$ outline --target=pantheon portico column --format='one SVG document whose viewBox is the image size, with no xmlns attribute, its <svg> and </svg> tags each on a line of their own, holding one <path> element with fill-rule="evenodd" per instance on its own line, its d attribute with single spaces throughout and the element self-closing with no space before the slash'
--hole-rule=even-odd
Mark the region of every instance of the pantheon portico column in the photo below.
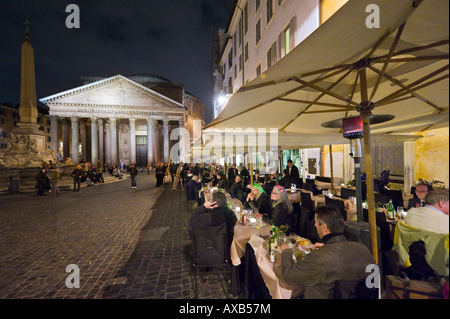
<svg viewBox="0 0 450 319">
<path fill-rule="evenodd" d="M 51 150 L 55 152 L 56 153 L 58 153 L 58 143 L 59 139 L 58 132 L 58 116 L 53 115 L 49 117 L 51 118 Z"/>
<path fill-rule="evenodd" d="M 98 157 L 98 138 L 97 123 L 97 119 L 98 118 L 95 117 L 91 118 L 91 163 L 92 167 L 97 165 Z"/>
<path fill-rule="evenodd" d="M 107 122 L 105 124 L 105 132 L 106 130 L 105 139 L 105 157 L 106 163 L 110 164 L 111 166 L 111 135 L 110 124 L 111 123 Z"/>
<path fill-rule="evenodd" d="M 166 119 L 164 119 L 163 122 L 163 127 L 164 145 L 164 162 L 168 162 L 169 160 L 169 126 L 168 122 L 170 122 Z"/>
<path fill-rule="evenodd" d="M 87 146 L 86 127 L 86 120 L 84 119 L 80 119 L 79 124 L 80 135 L 81 141 L 81 160 L 82 158 L 85 162 L 88 161 L 87 156 Z"/>
<path fill-rule="evenodd" d="M 69 121 L 67 118 L 63 118 L 65 119 L 62 119 L 62 129 L 63 149 L 63 161 L 65 162 L 66 159 L 70 157 L 70 150 L 69 131 Z"/>
<path fill-rule="evenodd" d="M 136 162 L 136 129 L 135 124 L 136 120 L 130 118 L 129 121 L 129 135 L 130 140 L 129 144 L 130 148 L 130 164 L 135 164 Z"/>
<path fill-rule="evenodd" d="M 178 121 L 179 125 L 179 157 L 178 162 L 182 162 L 183 158 L 184 144 L 183 146 L 184 140 L 184 120 L 180 120 Z"/>
<path fill-rule="evenodd" d="M 110 145 L 111 163 L 112 165 L 116 164 L 116 165 L 120 164 L 118 163 L 117 140 L 117 119 L 115 118 L 110 118 Z"/>
<path fill-rule="evenodd" d="M 156 122 L 154 119 L 148 118 L 147 121 L 147 161 L 150 166 L 156 159 L 155 157 L 156 155 L 154 151 L 155 147 L 154 148 L 155 142 L 155 132 Z"/>
<path fill-rule="evenodd" d="M 72 160 L 75 164 L 79 162 L 79 150 L 78 152 L 79 144 L 79 117 L 73 116 L 71 118 L 72 138 Z"/>
<path fill-rule="evenodd" d="M 102 163 L 103 164 L 105 159 L 104 158 L 104 123 L 103 119 L 98 119 L 98 143 L 99 145 L 98 150 L 99 159 Z"/>
</svg>

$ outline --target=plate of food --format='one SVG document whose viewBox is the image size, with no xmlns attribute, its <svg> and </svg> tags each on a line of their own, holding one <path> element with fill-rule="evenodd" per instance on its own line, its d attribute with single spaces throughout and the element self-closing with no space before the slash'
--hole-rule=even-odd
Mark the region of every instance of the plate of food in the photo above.
<svg viewBox="0 0 450 319">
<path fill-rule="evenodd" d="M 305 238 L 301 237 L 300 237 L 296 239 L 296 242 L 298 246 L 308 246 L 312 244 L 311 241 Z"/>
</svg>

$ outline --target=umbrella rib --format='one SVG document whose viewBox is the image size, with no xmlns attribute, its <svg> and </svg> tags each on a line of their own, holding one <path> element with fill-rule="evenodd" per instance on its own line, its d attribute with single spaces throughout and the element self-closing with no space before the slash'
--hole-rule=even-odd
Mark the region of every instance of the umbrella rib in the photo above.
<svg viewBox="0 0 450 319">
<path fill-rule="evenodd" d="M 224 119 L 218 121 L 213 124 L 216 125 L 239 116 L 253 110 L 265 105 L 273 101 L 301 90 L 306 87 L 305 85 L 301 85 L 301 86 L 279 95 L 279 96 L 263 102 L 248 109 L 243 111 Z M 318 78 L 312 81 L 311 82 L 311 83 L 315 83 L 321 81 L 338 74 L 344 72 L 350 66 L 346 66 L 346 67 L 331 73 Z M 209 125 L 208 125 L 204 128 L 208 128 L 211 126 Z M 292 80 L 293 79 L 289 79 L 288 81 Z"/>
<path fill-rule="evenodd" d="M 353 110 L 353 108 L 347 108 L 343 109 L 328 110 L 310 111 L 305 111 L 300 114 L 311 114 L 328 113 L 332 113 L 345 111 L 349 112 L 347 111 Z"/>
<path fill-rule="evenodd" d="M 389 74 L 385 73 L 382 75 L 387 78 L 390 81 L 404 89 L 414 97 L 428 104 L 434 108 L 439 111 L 441 111 L 441 110 L 437 105 L 426 99 L 417 93 L 403 85 L 400 81 L 392 77 Z M 370 69 L 376 73 L 381 74 L 381 71 L 372 66 L 369 66 Z M 395 101 L 399 102 L 397 100 L 393 100 L 392 103 L 396 103 L 393 101 Z"/>
<path fill-rule="evenodd" d="M 314 101 L 299 100 L 295 99 L 280 98 L 277 100 L 288 102 L 304 104 L 314 104 L 322 106 L 336 107 L 339 108 L 347 108 L 348 105 L 339 104 L 322 102 Z"/>
<path fill-rule="evenodd" d="M 356 91 L 356 90 L 358 83 L 359 76 L 359 72 L 356 72 L 355 82 L 354 83 L 352 91 L 350 97 L 351 100 L 353 100 L 353 97 Z M 346 118 L 348 116 L 349 112 L 350 111 L 346 111 L 345 114 L 344 118 Z M 341 129 L 340 132 L 341 134 L 343 131 L 343 129 Z M 348 107 L 351 105 L 347 104 L 347 108 Z"/>
<path fill-rule="evenodd" d="M 375 44 L 372 48 L 371 51 L 362 59 L 364 60 L 371 57 L 375 52 L 378 48 L 386 39 L 392 32 L 391 33 L 388 29 L 383 35 Z"/>
<path fill-rule="evenodd" d="M 411 95 L 411 96 L 404 97 L 392 100 L 384 103 L 378 104 L 374 107 L 384 106 L 385 105 L 397 103 L 402 101 L 407 100 L 414 98 L 415 98 L 415 97 Z"/>
<path fill-rule="evenodd" d="M 414 52 L 431 48 L 445 45 L 449 44 L 449 39 L 445 39 L 431 44 L 402 50 L 398 51 L 397 52 L 392 55 L 395 56 L 396 56 Z M 380 59 L 384 59 L 388 56 L 386 55 L 382 55 L 382 56 L 370 58 L 372 62 Z"/>
<path fill-rule="evenodd" d="M 402 62 L 415 62 L 433 60 L 442 60 L 449 59 L 449 55 L 447 54 L 443 54 L 445 55 L 436 55 L 424 56 L 420 56 L 404 58 L 393 58 L 389 61 L 392 62 L 397 62 L 395 63 Z M 376 63 L 384 63 L 386 58 L 382 58 L 375 61 L 371 61 L 371 62 Z"/>
<path fill-rule="evenodd" d="M 328 90 L 330 90 L 339 83 L 351 73 L 354 70 L 350 69 L 339 79 L 331 85 L 330 85 L 328 89 L 323 89 L 319 87 L 318 86 L 319 90 L 323 92 L 310 104 L 303 110 L 294 118 L 290 120 L 287 124 L 283 126 L 280 130 L 281 131 L 285 130 L 287 126 L 288 126 L 296 120 L 325 95 L 328 93 L 330 96 L 330 93 L 334 95 L 340 96 L 330 91 Z M 301 81 L 305 83 L 304 85 L 309 86 L 309 85 L 316 86 L 312 84 L 297 78 L 294 79 L 297 81 Z"/>
<path fill-rule="evenodd" d="M 405 95 L 404 91 L 408 90 L 409 89 L 413 89 L 414 86 L 427 80 L 432 77 L 449 69 L 449 65 L 447 65 L 427 75 L 407 86 L 387 96 L 375 103 L 375 104 L 382 103 L 389 101 L 401 96 Z"/>
<path fill-rule="evenodd" d="M 383 74 L 385 73 L 396 48 L 398 44 L 406 23 L 403 23 L 399 28 L 392 44 L 390 50 L 382 68 L 381 72 L 378 77 L 375 85 L 373 89 L 372 90 L 371 95 L 369 99 L 369 104 L 373 99 L 377 91 L 382 78 L 383 78 Z"/>
<path fill-rule="evenodd" d="M 308 82 L 303 80 L 299 78 L 294 78 L 295 81 L 299 82 L 299 83 L 314 89 L 324 94 L 329 95 L 335 98 L 343 101 L 352 105 L 356 106 L 360 105 L 359 104 L 338 94 L 332 92 L 328 89 L 324 89 L 318 86 L 313 84 L 312 82 Z M 336 81 L 333 86 L 338 83 Z M 350 72 L 352 71 L 351 69 Z"/>
<path fill-rule="evenodd" d="M 345 69 L 353 66 L 353 64 L 343 64 L 339 65 L 331 67 L 318 70 L 305 73 L 301 74 L 301 77 L 305 77 L 317 74 L 331 71 L 344 68 Z"/>
</svg>

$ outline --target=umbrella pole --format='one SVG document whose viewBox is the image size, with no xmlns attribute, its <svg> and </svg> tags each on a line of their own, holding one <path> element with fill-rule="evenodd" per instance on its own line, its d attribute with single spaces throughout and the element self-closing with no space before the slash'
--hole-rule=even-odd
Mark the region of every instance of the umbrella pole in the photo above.
<svg viewBox="0 0 450 319">
<path fill-rule="evenodd" d="M 250 169 L 250 185 L 253 185 L 254 184 L 253 175 L 253 156 L 252 147 L 250 147 L 249 150 Z"/>
<path fill-rule="evenodd" d="M 332 145 L 329 145 L 330 158 L 330 162 L 331 178 L 331 193 L 334 195 L 336 195 L 334 185 L 334 181 L 333 164 L 333 154 Z"/>
<path fill-rule="evenodd" d="M 371 243 L 371 251 L 376 263 L 378 264 L 378 249 L 377 230 L 375 208 L 374 194 L 373 179 L 370 147 L 371 143 L 370 128 L 370 116 L 372 115 L 373 103 L 369 103 L 367 91 L 367 85 L 366 68 L 362 67 L 359 71 L 360 78 L 361 98 L 361 102 L 359 111 L 363 121 L 364 147 L 364 151 L 366 175 L 366 183 L 367 195 L 366 195 L 368 207 L 369 230 Z"/>
</svg>

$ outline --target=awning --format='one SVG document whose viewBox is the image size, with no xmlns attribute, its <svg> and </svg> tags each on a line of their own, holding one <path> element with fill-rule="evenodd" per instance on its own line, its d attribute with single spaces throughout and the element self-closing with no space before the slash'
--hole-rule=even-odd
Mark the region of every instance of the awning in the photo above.
<svg viewBox="0 0 450 319">
<path fill-rule="evenodd" d="M 392 121 L 371 126 L 373 133 L 407 132 L 418 131 L 430 128 L 448 126 L 448 58 L 449 20 L 448 16 L 449 2 L 445 0 L 426 0 L 422 1 L 404 0 L 381 0 L 369 2 L 378 6 L 380 10 L 380 28 L 367 28 L 366 20 L 370 13 L 366 12 L 367 1 L 351 0 L 285 57 L 259 77 L 244 86 L 232 96 L 222 113 L 204 129 L 224 130 L 228 128 L 276 128 L 282 133 L 321 134 L 340 133 L 340 129 L 323 128 L 320 124 L 335 119 L 359 115 L 358 108 L 361 102 L 361 68 L 365 69 L 369 98 L 374 104 L 373 114 L 390 114 L 396 116 Z"/>
</svg>

